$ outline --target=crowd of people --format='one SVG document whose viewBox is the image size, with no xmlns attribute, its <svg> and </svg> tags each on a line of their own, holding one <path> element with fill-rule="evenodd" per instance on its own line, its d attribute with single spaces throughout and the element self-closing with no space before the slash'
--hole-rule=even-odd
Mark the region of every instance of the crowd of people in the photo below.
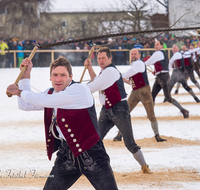
<svg viewBox="0 0 200 190">
<path fill-rule="evenodd" d="M 66 45 L 57 46 L 48 49 L 61 50 L 61 49 L 68 50 L 90 50 L 94 44 L 98 45 L 102 45 L 107 44 L 111 50 L 128 50 L 126 51 L 117 51 L 113 52 L 113 62 L 115 62 L 115 65 L 125 65 L 129 64 L 129 60 L 130 50 L 133 48 L 143 49 L 146 48 L 154 48 L 155 39 L 150 37 L 140 37 L 136 38 L 132 37 L 120 37 L 116 38 L 99 39 L 92 41 L 85 42 L 73 43 Z M 1 52 L 0 55 L 0 68 L 10 68 L 14 67 L 14 54 L 9 51 L 12 50 L 27 50 L 31 51 L 36 44 L 43 45 L 51 43 L 60 42 L 64 41 L 66 39 L 62 38 L 55 40 L 38 40 L 40 41 L 34 40 L 29 40 L 21 41 L 14 39 L 7 39 L 5 40 L 1 38 L 0 41 L 0 51 L 8 50 L 9 53 Z M 159 36 L 158 39 L 164 42 L 164 48 L 172 48 L 173 44 L 177 44 L 181 51 L 183 44 L 189 49 L 192 43 L 196 48 L 199 39 L 195 36 L 185 37 L 187 36 L 181 37 L 177 37 L 173 35 L 167 36 L 169 35 L 163 36 Z M 57 59 L 60 55 L 67 58 L 73 66 L 82 66 L 83 61 L 88 57 L 88 52 L 54 52 L 54 59 Z M 37 52 L 32 59 L 34 67 L 47 67 L 51 61 L 51 52 Z M 25 59 L 31 52 L 22 52 L 17 52 L 17 63 L 16 65 L 18 68 L 24 57 Z M 155 51 L 141 51 L 141 58 L 143 59 L 153 54 Z M 92 56 L 93 64 L 97 65 L 96 57 L 95 52 Z M 172 57 L 172 51 L 171 54 Z"/>
</svg>

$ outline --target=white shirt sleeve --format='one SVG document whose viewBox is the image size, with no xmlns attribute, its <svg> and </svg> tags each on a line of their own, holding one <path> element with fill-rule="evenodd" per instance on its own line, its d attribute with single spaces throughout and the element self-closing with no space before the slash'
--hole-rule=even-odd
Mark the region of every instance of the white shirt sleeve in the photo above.
<svg viewBox="0 0 200 190">
<path fill-rule="evenodd" d="M 138 73 L 143 73 L 145 71 L 145 67 L 144 63 L 140 60 L 135 60 L 137 61 L 132 62 L 131 67 L 128 71 L 122 74 L 122 77 L 126 79 L 128 79 L 133 76 L 137 74 Z"/>
<path fill-rule="evenodd" d="M 48 90 L 44 92 L 38 93 L 30 91 L 24 90 L 21 93 L 21 99 L 28 104 L 25 110 L 42 109 L 45 107 L 48 108 L 52 108 L 73 109 L 78 109 L 87 108 L 92 106 L 94 102 L 92 95 L 89 89 L 86 85 L 82 84 L 75 83 L 75 84 L 69 86 L 64 90 L 59 92 L 55 92 L 55 90 L 53 94 L 47 94 Z"/>
<path fill-rule="evenodd" d="M 199 47 L 195 47 L 197 48 L 187 50 L 191 53 L 194 53 L 199 51 L 200 49 Z"/>
<path fill-rule="evenodd" d="M 97 91 L 105 90 L 106 89 L 111 86 L 120 78 L 120 74 L 118 70 L 114 68 L 110 67 L 107 68 L 101 71 L 103 72 L 99 75 L 100 76 L 95 77 L 93 81 L 87 84 L 87 85 L 91 91 L 93 93 Z"/>
<path fill-rule="evenodd" d="M 179 52 L 178 52 L 174 53 L 174 54 L 169 61 L 169 69 L 170 71 L 175 60 L 181 59 L 182 57 L 181 53 Z"/>
<path fill-rule="evenodd" d="M 154 52 L 152 56 L 145 62 L 145 65 L 149 66 L 147 65 L 152 65 L 156 63 L 156 62 L 164 59 L 164 56 L 162 52 L 161 51 L 157 51 L 155 52 Z"/>
<path fill-rule="evenodd" d="M 18 108 L 22 110 L 28 111 L 35 110 L 41 110 L 45 109 L 43 107 L 39 107 L 29 103 L 29 102 L 26 101 L 19 97 L 18 98 Z M 31 79 L 23 79 L 19 81 L 18 85 L 20 90 L 25 90 L 30 92 L 31 91 L 30 80 Z"/>
</svg>

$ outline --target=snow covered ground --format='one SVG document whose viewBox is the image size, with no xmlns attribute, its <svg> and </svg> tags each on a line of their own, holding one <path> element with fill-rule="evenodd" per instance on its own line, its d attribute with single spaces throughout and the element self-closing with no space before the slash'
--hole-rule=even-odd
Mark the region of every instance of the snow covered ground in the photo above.
<svg viewBox="0 0 200 190">
<path fill-rule="evenodd" d="M 31 190 L 29 189 L 37 190 L 42 189 L 42 186 L 14 185 L 6 185 L 1 182 L 4 178 L 8 177 L 9 172 L 13 173 L 26 172 L 30 175 L 35 171 L 41 174 L 48 174 L 52 167 L 55 158 L 54 154 L 52 161 L 48 161 L 45 150 L 37 147 L 44 143 L 43 111 L 37 111 L 27 112 L 19 110 L 17 106 L 17 97 L 8 98 L 5 93 L 8 85 L 14 82 L 20 72 L 18 68 L 12 69 L 0 69 L 0 81 L 1 85 L 0 92 L 0 142 L 1 146 L 0 150 L 0 190 Z M 200 104 L 195 103 L 192 97 L 181 87 L 178 95 L 172 95 L 178 102 L 183 103 L 183 107 L 190 111 L 190 119 L 183 119 L 179 110 L 175 107 L 167 103 L 162 103 L 163 99 L 163 93 L 162 90 L 156 100 L 155 113 L 158 118 L 160 134 L 166 137 L 172 137 L 179 138 L 183 140 L 200 141 Z M 189 172 L 195 171 L 198 176 L 200 171 L 200 147 L 199 145 L 192 144 L 191 146 L 181 145 L 180 144 L 165 148 L 157 148 L 150 145 L 141 149 L 148 164 L 153 174 L 161 170 L 166 172 L 170 169 L 177 171 L 183 169 Z M 124 146 L 115 147 L 109 146 L 106 148 L 111 160 L 111 165 L 114 172 L 123 173 L 128 173 L 140 171 L 140 167 L 133 157 Z M 140 102 L 137 107 L 131 112 L 134 137 L 137 141 L 153 137 L 153 132 L 151 128 L 149 120 L 146 119 L 146 112 Z M 198 181 L 169 181 L 167 186 L 152 185 L 145 182 L 143 184 L 135 183 L 118 183 L 119 189 L 129 190 L 134 189 L 176 189 L 187 190 L 191 189 L 196 190 L 200 189 L 200 176 Z M 49 78 L 49 68 L 33 68 L 31 80 L 32 91 L 43 91 L 51 85 Z M 73 67 L 74 80 L 79 81 L 83 71 L 84 67 Z M 115 126 L 106 136 L 105 140 L 112 140 L 118 131 Z M 98 98 L 98 93 L 94 93 L 97 114 L 99 117 L 99 112 L 101 108 Z M 74 189 L 89 190 L 94 188 L 91 186 L 73 186 L 69 189 Z M 192 86 L 193 90 L 200 99 L 199 90 L 188 80 L 189 86 Z M 129 66 L 117 66 L 121 72 L 125 72 Z M 155 77 L 150 73 L 148 74 L 151 87 Z M 128 96 L 131 90 L 131 86 L 125 85 Z M 90 80 L 87 70 L 83 80 Z M 94 67 L 96 72 L 99 73 L 100 67 Z M 167 117 L 170 119 L 161 119 Z M 172 94 L 175 92 L 173 88 Z M 116 146 L 119 146 L 117 141 Z"/>
</svg>

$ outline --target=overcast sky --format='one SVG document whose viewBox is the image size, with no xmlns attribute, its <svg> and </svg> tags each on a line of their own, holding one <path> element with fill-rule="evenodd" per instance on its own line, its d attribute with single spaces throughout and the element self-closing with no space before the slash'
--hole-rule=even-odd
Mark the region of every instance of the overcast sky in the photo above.
<svg viewBox="0 0 200 190">
<path fill-rule="evenodd" d="M 60 12 L 79 11 L 87 11 L 88 9 L 92 11 L 94 9 L 99 11 L 102 10 L 113 10 L 113 8 L 117 8 L 123 10 L 124 6 L 125 3 L 130 1 L 128 0 L 51 0 L 52 6 L 52 8 L 51 8 L 53 12 Z M 161 5 L 155 0 L 149 0 L 149 3 L 154 3 L 159 6 L 159 8 L 158 12 L 163 13 L 165 13 L 165 8 Z M 161 2 L 165 2 L 162 0 L 161 0 Z"/>
</svg>

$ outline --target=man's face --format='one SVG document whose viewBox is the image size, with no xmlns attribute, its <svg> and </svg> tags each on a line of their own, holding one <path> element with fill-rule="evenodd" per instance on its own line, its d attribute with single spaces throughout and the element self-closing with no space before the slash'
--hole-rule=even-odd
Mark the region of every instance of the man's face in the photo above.
<svg viewBox="0 0 200 190">
<path fill-rule="evenodd" d="M 160 41 L 156 41 L 155 43 L 155 47 L 156 51 L 163 49 L 163 45 L 160 44 Z"/>
<path fill-rule="evenodd" d="M 179 51 L 179 49 L 175 44 L 172 49 L 172 52 L 175 53 Z"/>
<path fill-rule="evenodd" d="M 109 58 L 107 57 L 106 52 L 101 52 L 99 53 L 98 54 L 97 59 L 99 66 L 103 69 L 107 67 L 107 66 L 111 64 L 112 58 L 111 57 Z"/>
<path fill-rule="evenodd" d="M 190 49 L 194 49 L 194 46 L 190 45 Z"/>
<path fill-rule="evenodd" d="M 69 84 L 72 80 L 72 76 L 73 75 L 69 76 L 69 73 L 66 67 L 64 66 L 59 66 L 53 69 L 52 70 L 51 76 L 50 77 L 50 81 L 52 81 L 52 85 L 56 92 L 63 91 Z"/>
<path fill-rule="evenodd" d="M 138 60 L 140 58 L 140 54 L 139 54 L 138 50 L 134 49 L 132 50 L 131 51 L 131 60 L 134 61 Z"/>
<path fill-rule="evenodd" d="M 182 47 L 183 52 L 184 51 L 188 50 L 187 49 L 187 48 L 184 44 Z"/>
</svg>

